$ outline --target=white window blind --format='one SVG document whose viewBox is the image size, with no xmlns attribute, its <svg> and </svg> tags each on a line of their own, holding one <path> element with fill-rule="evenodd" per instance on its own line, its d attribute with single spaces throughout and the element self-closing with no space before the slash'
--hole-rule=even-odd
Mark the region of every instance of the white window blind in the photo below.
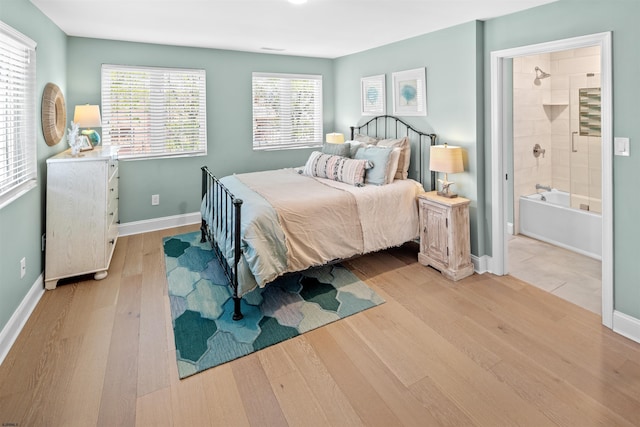
<svg viewBox="0 0 640 427">
<path fill-rule="evenodd" d="M 6 205 L 37 185 L 36 124 L 36 43 L 2 22 L 0 22 L 0 208 Z"/>
<path fill-rule="evenodd" d="M 168 156 L 199 155 L 206 155 L 207 147 L 206 118 L 206 70 L 127 66 L 103 64 L 102 69 L 102 127 L 104 144 L 118 146 L 118 154 L 120 158 L 144 158 Z"/>
<path fill-rule="evenodd" d="M 253 72 L 252 77 L 253 111 L 253 148 L 257 150 L 262 149 L 275 149 L 309 147 L 321 146 L 323 141 L 322 94 L 322 75 L 302 75 L 263 73 Z"/>
</svg>

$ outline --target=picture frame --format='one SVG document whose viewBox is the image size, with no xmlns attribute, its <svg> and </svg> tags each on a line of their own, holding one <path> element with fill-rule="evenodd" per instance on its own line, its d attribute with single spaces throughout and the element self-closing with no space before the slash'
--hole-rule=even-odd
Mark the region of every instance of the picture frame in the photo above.
<svg viewBox="0 0 640 427">
<path fill-rule="evenodd" d="M 374 116 L 386 114 L 386 83 L 385 74 L 366 77 L 361 78 L 361 114 L 364 116 Z"/>
<path fill-rule="evenodd" d="M 79 138 L 81 142 L 80 147 L 80 151 L 86 151 L 93 150 L 93 146 L 86 135 L 80 135 L 76 138 Z"/>
<path fill-rule="evenodd" d="M 414 69 L 392 73 L 393 107 L 393 114 L 399 116 L 427 116 L 426 79 L 426 68 L 423 67 Z"/>
</svg>

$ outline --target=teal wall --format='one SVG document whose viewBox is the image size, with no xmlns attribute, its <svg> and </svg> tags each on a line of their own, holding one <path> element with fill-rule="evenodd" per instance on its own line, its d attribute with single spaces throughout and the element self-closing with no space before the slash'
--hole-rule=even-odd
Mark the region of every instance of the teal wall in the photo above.
<svg viewBox="0 0 640 427">
<path fill-rule="evenodd" d="M 27 0 L 0 0 L 0 20 L 37 42 L 37 75 L 36 92 L 38 97 L 37 110 L 37 132 L 38 186 L 0 210 L 0 330 L 2 330 L 14 312 L 43 271 L 43 254 L 41 250 L 41 236 L 44 232 L 46 159 L 65 148 L 63 142 L 51 148 L 45 143 L 40 122 L 40 101 L 45 85 L 49 82 L 57 83 L 65 97 L 67 93 L 66 68 L 66 58 L 67 54 L 65 34 Z M 24 278 L 20 279 L 20 260 L 22 256 L 26 258 L 27 271 Z"/>
<path fill-rule="evenodd" d="M 387 114 L 392 114 L 392 73 L 426 66 L 427 92 L 427 117 L 402 117 L 419 130 L 437 133 L 437 144 L 447 143 L 464 147 L 466 151 L 465 172 L 448 176 L 455 182 L 454 191 L 471 200 L 470 208 L 472 253 L 481 255 L 484 245 L 483 227 L 477 226 L 484 222 L 484 206 L 484 189 L 482 178 L 484 174 L 482 142 L 483 134 L 482 96 L 483 88 L 482 71 L 482 22 L 476 21 L 344 57 L 335 59 L 336 129 L 348 135 L 350 126 L 356 123 L 363 123 L 370 118 L 360 116 L 360 79 L 367 76 L 386 74 L 386 104 Z M 430 179 L 428 171 L 428 147 L 423 147 L 425 153 L 423 166 L 426 188 L 430 188 Z"/>
<path fill-rule="evenodd" d="M 197 68 L 206 70 L 207 86 L 207 122 L 208 154 L 204 157 L 122 161 L 120 169 L 120 218 L 123 223 L 195 212 L 199 212 L 200 178 L 200 166 L 207 165 L 218 176 L 243 172 L 303 165 L 311 150 L 307 149 L 276 151 L 252 151 L 252 109 L 251 76 L 253 71 L 314 74 L 323 75 L 324 133 L 333 131 L 334 77 L 332 60 L 220 50 L 169 46 L 69 37 L 67 66 L 69 87 L 68 105 L 71 112 L 76 104 L 100 104 L 101 64 L 108 64 Z M 151 206 L 151 194 L 160 194 L 160 205 Z"/>
<path fill-rule="evenodd" d="M 637 214 L 640 210 L 640 200 L 637 188 L 640 176 L 640 128 L 637 123 L 640 116 L 640 106 L 637 89 L 640 76 L 640 50 L 638 46 L 640 31 L 637 19 L 640 15 L 640 2 L 636 0 L 560 0 L 560 1 L 519 13 L 487 21 L 485 25 L 485 72 L 489 77 L 490 52 L 527 45 L 608 31 L 612 31 L 613 51 L 613 136 L 630 137 L 630 157 L 613 156 L 614 250 L 614 306 L 616 310 L 640 319 L 640 264 L 637 258 L 640 235 L 640 225 Z M 490 160 L 491 156 L 490 131 L 490 98 L 485 96 L 485 154 L 487 165 L 484 179 L 488 198 L 491 191 Z M 491 219 L 491 204 L 489 200 L 485 208 L 485 216 Z M 485 253 L 491 254 L 490 238 L 485 245 Z M 488 78 L 484 80 L 487 95 L 491 83 Z"/>
</svg>

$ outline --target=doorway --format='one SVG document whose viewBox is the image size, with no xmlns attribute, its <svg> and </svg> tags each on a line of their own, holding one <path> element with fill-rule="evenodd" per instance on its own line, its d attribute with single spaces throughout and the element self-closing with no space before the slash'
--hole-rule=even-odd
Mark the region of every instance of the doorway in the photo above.
<svg viewBox="0 0 640 427">
<path fill-rule="evenodd" d="M 600 103 L 601 121 L 600 125 L 601 151 L 601 202 L 601 226 L 602 234 L 601 251 L 602 267 L 601 272 L 602 294 L 601 312 L 603 324 L 611 329 L 613 321 L 613 235 L 612 174 L 612 130 L 611 33 L 602 33 L 592 35 L 498 51 L 491 53 L 491 81 L 492 181 L 492 256 L 490 270 L 495 274 L 502 275 L 508 273 L 508 241 L 509 237 L 508 222 L 513 204 L 513 172 L 509 161 L 513 144 L 513 125 L 511 110 L 512 89 L 509 78 L 514 58 L 531 55 L 540 55 L 580 48 L 598 47 L 600 51 Z M 545 79 L 544 74 L 538 74 L 537 79 Z"/>
<path fill-rule="evenodd" d="M 512 154 L 506 158 L 513 185 L 507 221 L 509 234 L 506 250 L 508 262 L 507 272 L 515 277 L 600 315 L 601 311 L 601 260 L 602 238 L 601 213 L 601 145 L 600 52 L 599 45 L 512 58 L 513 104 L 513 123 Z"/>
</svg>

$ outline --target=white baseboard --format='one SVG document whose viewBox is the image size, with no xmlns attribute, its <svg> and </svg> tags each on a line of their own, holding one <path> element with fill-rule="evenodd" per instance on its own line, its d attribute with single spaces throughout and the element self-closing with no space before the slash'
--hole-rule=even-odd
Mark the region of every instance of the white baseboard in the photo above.
<svg viewBox="0 0 640 427">
<path fill-rule="evenodd" d="M 613 331 L 630 339 L 636 342 L 640 343 L 640 319 L 638 319 L 620 312 L 614 310 L 613 319 Z"/>
<path fill-rule="evenodd" d="M 195 224 L 200 224 L 201 220 L 201 216 L 200 212 L 196 212 L 192 213 L 184 214 L 146 220 L 130 222 L 119 225 L 119 236 L 125 236 L 161 230 L 181 226 Z"/>
<path fill-rule="evenodd" d="M 0 333 L 0 363 L 1 365 L 9 351 L 32 313 L 45 291 L 43 277 L 41 274 L 34 283 L 22 301 Z"/>
<path fill-rule="evenodd" d="M 479 274 L 483 274 L 489 271 L 489 267 L 491 259 L 490 257 L 486 255 L 479 257 L 472 254 L 471 256 L 471 260 L 474 266 L 474 271 Z"/>
</svg>

